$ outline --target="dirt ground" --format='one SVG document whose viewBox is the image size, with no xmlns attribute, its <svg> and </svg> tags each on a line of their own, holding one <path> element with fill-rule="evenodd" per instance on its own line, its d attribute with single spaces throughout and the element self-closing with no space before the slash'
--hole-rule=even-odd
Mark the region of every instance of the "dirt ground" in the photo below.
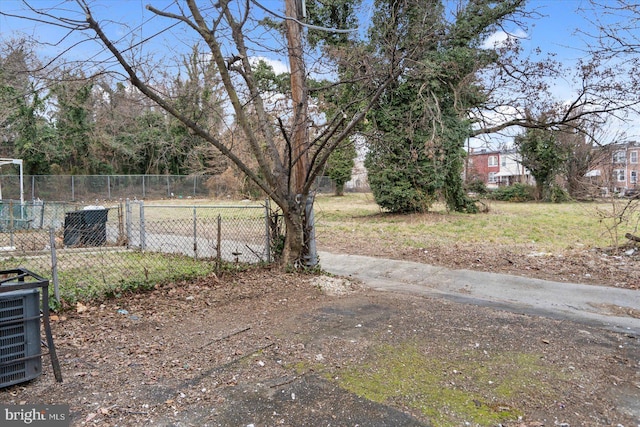
<svg viewBox="0 0 640 427">
<path fill-rule="evenodd" d="M 65 381 L 56 384 L 48 358 L 43 358 L 44 374 L 34 381 L 0 390 L 0 403 L 25 403 L 70 404 L 73 426 L 499 426 L 535 427 L 546 426 L 640 426 L 640 337 L 610 332 L 576 323 L 529 316 L 431 298 L 373 292 L 355 283 L 322 276 L 294 274 L 272 268 L 229 273 L 192 282 L 160 286 L 154 290 L 78 307 L 54 317 L 53 331 Z M 461 267 L 494 270 L 567 280 L 577 277 L 605 281 L 607 285 L 637 288 L 638 258 L 604 258 L 599 253 L 573 259 L 550 256 L 510 257 L 508 252 L 481 253 L 459 248 L 454 257 L 428 249 L 399 255 L 403 258 Z M 375 245 L 352 247 L 343 244 L 320 249 L 369 254 L 376 249 Z M 388 254 L 380 244 L 375 254 L 392 257 Z"/>
</svg>

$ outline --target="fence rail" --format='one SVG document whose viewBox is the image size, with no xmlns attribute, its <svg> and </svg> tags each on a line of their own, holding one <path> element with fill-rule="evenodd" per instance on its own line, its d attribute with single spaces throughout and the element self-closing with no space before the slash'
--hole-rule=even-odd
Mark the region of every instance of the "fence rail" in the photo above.
<svg viewBox="0 0 640 427">
<path fill-rule="evenodd" d="M 227 180 L 221 176 L 199 175 L 178 176 L 174 175 L 24 175 L 22 185 L 24 192 L 22 200 L 48 200 L 91 203 L 97 200 L 104 201 L 116 201 L 130 199 L 150 200 L 154 199 L 223 198 L 239 192 L 239 188 L 232 188 Z M 21 184 L 19 175 L 6 175 L 0 175 L 1 199 L 21 199 Z M 327 177 L 319 177 L 316 181 L 316 188 L 318 192 L 333 192 L 335 188 L 334 183 Z"/>
<path fill-rule="evenodd" d="M 77 201 L 108 200 L 143 199 L 205 197 L 224 196 L 229 190 L 218 177 L 202 175 L 194 176 L 159 175 L 27 175 L 23 177 L 24 200 L 48 200 Z M 0 175 L 0 181 L 2 185 L 3 198 L 20 199 L 20 177 L 16 175 Z"/>
<path fill-rule="evenodd" d="M 21 203 L 13 201 L 0 204 L 0 223 L 5 224 L 0 230 L 0 268 L 5 269 L 23 267 L 46 277 L 51 273 L 54 295 L 59 300 L 74 301 L 101 294 L 119 293 L 129 287 L 141 284 L 152 285 L 158 282 L 175 280 L 204 275 L 214 271 L 220 262 L 254 263 L 271 261 L 267 206 L 248 205 L 236 206 L 176 206 L 148 205 L 141 201 L 128 201 L 110 206 L 86 206 L 70 203 L 34 202 Z"/>
</svg>

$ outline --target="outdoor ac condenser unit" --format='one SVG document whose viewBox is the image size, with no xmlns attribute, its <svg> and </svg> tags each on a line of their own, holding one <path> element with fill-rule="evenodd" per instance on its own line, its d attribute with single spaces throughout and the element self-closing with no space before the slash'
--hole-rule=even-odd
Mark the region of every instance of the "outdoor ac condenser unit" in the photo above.
<svg viewBox="0 0 640 427">
<path fill-rule="evenodd" d="M 40 322 L 39 289 L 27 289 L 22 290 L 0 293 L 0 388 L 16 384 L 30 380 L 40 375 L 42 371 L 40 336 Z"/>
</svg>

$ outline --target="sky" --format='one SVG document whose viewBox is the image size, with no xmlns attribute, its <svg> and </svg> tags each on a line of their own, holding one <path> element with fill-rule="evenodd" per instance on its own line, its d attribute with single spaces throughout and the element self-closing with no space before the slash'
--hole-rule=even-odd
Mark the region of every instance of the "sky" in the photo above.
<svg viewBox="0 0 640 427">
<path fill-rule="evenodd" d="M 568 60 L 576 57 L 580 53 L 571 46 L 580 43 L 574 29 L 586 27 L 586 23 L 579 15 L 573 12 L 577 7 L 586 6 L 586 0 L 530 0 L 529 8 L 537 11 L 541 15 L 526 31 L 516 28 L 511 29 L 516 35 L 523 36 L 523 45 L 531 47 L 540 46 L 543 50 L 556 52 Z M 151 34 L 164 25 L 168 21 L 157 17 L 145 9 L 146 4 L 150 4 L 160 9 L 170 2 L 166 0 L 92 0 L 94 17 L 115 22 L 127 23 L 139 33 Z M 32 22 L 0 16 L 0 38 L 5 39 L 17 33 L 23 33 L 43 39 L 53 39 L 62 32 L 42 24 L 36 25 Z M 24 10 L 21 0 L 0 0 L 0 8 L 3 12 L 19 14 Z M 30 3 L 39 8 L 55 7 L 60 6 L 68 8 L 74 7 L 73 0 L 69 6 L 64 5 L 64 0 L 30 0 Z M 261 0 L 260 3 L 273 10 L 281 10 L 283 1 L 279 0 Z M 365 0 L 362 16 L 366 19 L 370 17 L 370 8 L 366 5 L 372 0 Z"/>
<path fill-rule="evenodd" d="M 528 10 L 535 10 L 540 16 L 536 19 L 529 22 L 528 28 L 508 27 L 509 32 L 519 37 L 524 48 L 531 51 L 539 47 L 543 53 L 554 53 L 561 62 L 572 64 L 583 55 L 584 37 L 577 33 L 577 29 L 590 31 L 590 23 L 581 14 L 574 12 L 579 8 L 586 8 L 590 6 L 587 0 L 529 0 Z M 148 37 L 167 25 L 168 20 L 155 16 L 144 8 L 147 3 L 161 9 L 171 2 L 167 0 L 91 0 L 94 15 L 97 19 L 110 21 L 108 27 L 113 37 Z M 50 41 L 59 40 L 66 31 L 27 21 L 0 16 L 0 41 L 5 41 L 19 33 Z M 165 53 L 179 52 L 189 48 L 189 43 L 185 41 L 180 29 L 176 28 L 157 37 Z M 90 58 L 97 59 L 105 49 L 93 43 L 87 43 L 77 47 L 66 54 L 80 60 Z M 559 80 L 554 86 L 554 94 L 559 100 L 570 99 L 573 92 L 570 81 Z M 21 14 L 23 10 L 22 2 L 18 0 L 0 0 L 0 11 L 7 13 Z M 42 8 L 55 6 L 71 8 L 75 6 L 73 1 L 67 6 L 63 0 L 29 0 L 35 7 Z M 640 120 L 624 130 L 631 139 L 640 139 Z M 283 6 L 282 0 L 259 0 L 267 9 L 280 10 Z M 286 63 L 272 57 L 269 62 L 276 72 L 284 72 L 287 68 Z M 361 15 L 365 19 L 370 18 L 370 8 L 365 7 L 372 0 L 365 0 Z M 51 52 L 62 49 L 63 43 L 58 46 L 50 46 L 40 53 L 51 56 Z M 496 33 L 486 41 L 490 43 L 502 38 L 505 34 Z"/>
<path fill-rule="evenodd" d="M 587 5 L 586 0 L 530 0 L 528 9 L 534 9 L 542 15 L 534 24 L 526 35 L 533 45 L 538 45 L 550 50 L 555 50 L 567 56 L 572 56 L 571 43 L 575 42 L 574 29 L 585 26 L 584 20 L 573 11 L 578 7 Z M 94 15 L 99 18 L 111 20 L 115 22 L 127 22 L 136 27 L 143 23 L 143 29 L 156 27 L 165 23 L 161 19 L 155 18 L 149 21 L 152 16 L 151 12 L 145 10 L 145 5 L 150 4 L 161 9 L 170 1 L 162 0 L 92 0 Z M 31 22 L 23 21 L 0 16 L 0 32 L 4 38 L 14 32 L 24 32 L 29 34 L 42 36 L 54 32 L 43 25 L 35 25 Z M 0 11 L 19 14 L 23 9 L 22 0 L 1 0 L 0 5 Z M 30 3 L 39 8 L 52 7 L 64 5 L 64 0 L 30 0 Z M 279 11 L 282 7 L 282 0 L 260 0 L 265 7 Z M 365 4 L 362 9 L 364 18 L 371 17 L 367 4 L 371 0 L 364 0 Z M 67 8 L 74 7 L 72 3 Z"/>
</svg>

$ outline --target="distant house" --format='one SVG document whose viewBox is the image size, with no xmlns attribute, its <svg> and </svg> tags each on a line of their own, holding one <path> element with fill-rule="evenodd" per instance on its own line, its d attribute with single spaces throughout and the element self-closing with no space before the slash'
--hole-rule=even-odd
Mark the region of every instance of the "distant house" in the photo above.
<svg viewBox="0 0 640 427">
<path fill-rule="evenodd" d="M 515 149 L 511 149 L 500 153 L 500 170 L 497 174 L 496 177 L 500 186 L 507 186 L 516 183 L 521 183 L 533 185 L 535 181 L 529 170 L 522 165 L 521 158 Z"/>
<path fill-rule="evenodd" d="M 358 155 L 354 160 L 354 166 L 352 170 L 352 176 L 350 180 L 344 185 L 345 191 L 352 192 L 367 192 L 371 190 L 368 183 L 368 178 L 367 171 L 364 165 L 364 156 L 361 156 L 359 152 Z"/>
<path fill-rule="evenodd" d="M 465 174 L 467 181 L 479 180 L 485 183 L 488 188 L 496 188 L 500 186 L 505 186 L 513 184 L 517 182 L 532 184 L 534 180 L 531 176 L 530 172 L 521 164 L 519 155 L 515 150 L 497 151 L 482 149 L 472 149 L 468 155 Z"/>
<path fill-rule="evenodd" d="M 467 158 L 465 176 L 467 181 L 482 181 L 489 187 L 498 187 L 498 179 L 497 175 L 500 171 L 500 152 L 483 149 L 472 149 Z"/>
<path fill-rule="evenodd" d="M 354 160 L 354 166 L 352 170 L 352 177 L 345 185 L 345 190 L 351 192 L 366 192 L 370 191 L 370 187 L 369 187 L 367 171 L 364 165 L 365 159 L 368 151 L 365 138 L 360 135 L 356 135 L 354 139 L 357 154 Z"/>
<path fill-rule="evenodd" d="M 633 141 L 611 144 L 600 148 L 601 153 L 597 158 L 593 168 L 585 176 L 599 187 L 602 193 L 606 194 L 612 192 L 623 195 L 640 189 L 638 180 L 640 173 L 640 142 Z"/>
<path fill-rule="evenodd" d="M 593 148 L 591 162 L 593 167 L 584 175 L 584 180 L 593 191 L 603 195 L 613 193 L 622 195 L 635 193 L 640 191 L 639 179 L 640 175 L 640 142 L 630 141 Z M 535 180 L 530 173 L 521 163 L 519 153 L 515 150 L 498 150 L 472 149 L 468 155 L 465 171 L 467 182 L 474 180 L 479 180 L 483 182 L 490 188 L 496 188 L 500 186 L 511 185 L 517 182 L 533 185 Z"/>
</svg>

